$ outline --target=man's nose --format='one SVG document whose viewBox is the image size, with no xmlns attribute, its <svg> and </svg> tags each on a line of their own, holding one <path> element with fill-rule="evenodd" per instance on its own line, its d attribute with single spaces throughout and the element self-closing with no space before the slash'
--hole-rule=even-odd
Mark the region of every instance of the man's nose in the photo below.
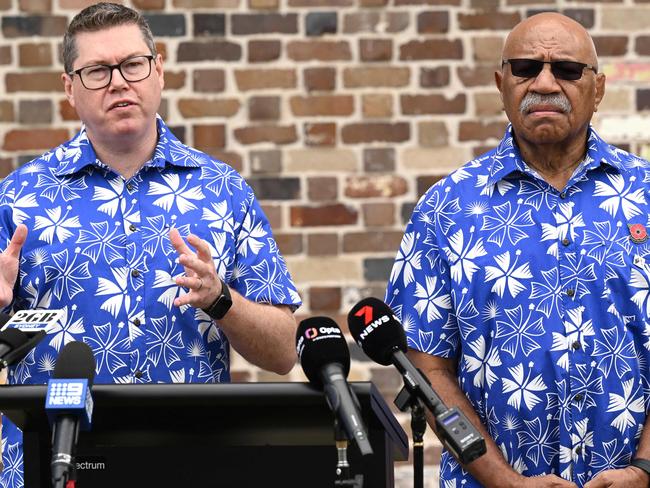
<svg viewBox="0 0 650 488">
<path fill-rule="evenodd" d="M 550 93 L 557 92 L 561 90 L 557 80 L 552 72 L 550 64 L 544 64 L 542 69 L 538 75 L 534 79 L 529 88 L 533 91 L 541 93 Z"/>
<path fill-rule="evenodd" d="M 127 80 L 125 79 L 120 70 L 117 66 L 112 69 L 111 76 L 111 80 L 109 86 L 110 87 L 120 88 L 128 84 Z"/>
</svg>

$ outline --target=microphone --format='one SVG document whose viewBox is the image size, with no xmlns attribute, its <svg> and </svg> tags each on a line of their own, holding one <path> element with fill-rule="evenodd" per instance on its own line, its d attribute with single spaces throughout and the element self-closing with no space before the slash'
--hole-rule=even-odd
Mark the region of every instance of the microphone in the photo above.
<svg viewBox="0 0 650 488">
<path fill-rule="evenodd" d="M 53 487 L 65 487 L 74 471 L 74 456 L 79 430 L 90 430 L 93 403 L 90 391 L 95 376 L 95 361 L 92 351 L 88 345 L 82 342 L 69 342 L 62 350 L 56 362 L 52 378 L 48 383 L 45 408 L 53 431 L 51 469 Z"/>
<path fill-rule="evenodd" d="M 348 314 L 348 325 L 351 333 L 357 343 L 372 360 L 383 365 L 394 364 L 403 377 L 406 390 L 413 396 L 420 400 L 432 413 L 436 422 L 436 431 L 442 442 L 455 457 L 463 464 L 468 464 L 486 452 L 485 440 L 460 409 L 455 407 L 448 409 L 432 388 L 426 377 L 406 356 L 407 346 L 406 336 L 403 327 L 388 305 L 375 297 L 362 299 Z"/>
<path fill-rule="evenodd" d="M 362 455 L 369 455 L 373 453 L 359 410 L 358 401 L 350 389 L 346 379 L 350 369 L 350 358 L 347 344 L 339 327 L 333 320 L 327 317 L 313 317 L 301 321 L 298 327 L 296 338 L 296 349 L 304 372 L 312 386 L 324 391 L 329 408 L 336 414 L 348 437 L 355 440 Z"/>
<path fill-rule="evenodd" d="M 58 321 L 65 311 L 61 310 L 21 310 L 10 316 L 0 312 L 0 370 L 20 361 L 43 339 L 50 324 L 58 322 Z"/>
</svg>

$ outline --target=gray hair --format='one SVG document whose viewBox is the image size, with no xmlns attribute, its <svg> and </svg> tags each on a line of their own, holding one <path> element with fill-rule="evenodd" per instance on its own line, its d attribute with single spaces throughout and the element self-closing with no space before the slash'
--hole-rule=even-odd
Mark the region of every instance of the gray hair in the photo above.
<svg viewBox="0 0 650 488">
<path fill-rule="evenodd" d="M 80 32 L 93 32 L 112 27 L 128 24 L 133 24 L 139 27 L 145 42 L 150 50 L 152 55 L 156 56 L 156 49 L 151 30 L 145 18 L 137 11 L 119 4 L 102 2 L 90 6 L 79 12 L 71 21 L 64 35 L 62 53 L 65 72 L 70 74 L 74 62 L 79 55 L 75 41 L 76 34 Z"/>
</svg>

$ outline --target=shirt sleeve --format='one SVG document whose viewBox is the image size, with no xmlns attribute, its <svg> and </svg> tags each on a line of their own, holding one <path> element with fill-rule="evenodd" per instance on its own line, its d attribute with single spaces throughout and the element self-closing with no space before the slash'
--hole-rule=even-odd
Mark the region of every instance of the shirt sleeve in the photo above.
<svg viewBox="0 0 650 488">
<path fill-rule="evenodd" d="M 457 357 L 460 352 L 458 323 L 453 312 L 450 273 L 448 263 L 440 246 L 440 232 L 437 225 L 438 221 L 435 208 L 430 204 L 439 187 L 434 187 L 422 198 L 416 207 L 408 224 L 395 260 L 389 280 L 386 295 L 386 301 L 400 319 L 405 330 L 409 347 L 432 355 L 448 358 Z"/>
<path fill-rule="evenodd" d="M 301 302 L 298 292 L 291 278 L 285 262 L 274 239 L 269 222 L 250 187 L 244 182 L 246 197 L 242 204 L 243 211 L 241 220 L 238 224 L 235 243 L 236 249 L 234 268 L 230 283 L 240 294 L 253 301 L 278 305 L 290 305 L 294 310 L 300 306 Z"/>
</svg>

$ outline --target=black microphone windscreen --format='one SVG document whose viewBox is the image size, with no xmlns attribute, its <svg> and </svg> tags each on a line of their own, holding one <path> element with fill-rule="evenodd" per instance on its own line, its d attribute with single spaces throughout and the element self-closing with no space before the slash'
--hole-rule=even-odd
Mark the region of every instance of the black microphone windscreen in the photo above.
<svg viewBox="0 0 650 488">
<path fill-rule="evenodd" d="M 81 379 L 86 378 L 90 387 L 94 380 L 96 363 L 91 348 L 83 342 L 74 341 L 65 345 L 58 356 L 53 373 L 53 378 L 62 379 L 62 378 Z"/>
<path fill-rule="evenodd" d="M 17 329 L 9 328 L 0 332 L 0 343 L 4 343 L 10 346 L 12 351 L 22 346 L 28 342 L 29 338 L 25 333 Z"/>
<path fill-rule="evenodd" d="M 0 312 L 0 328 L 4 327 L 7 322 L 11 319 L 11 315 L 4 313 Z"/>
<path fill-rule="evenodd" d="M 326 317 L 311 317 L 300 322 L 296 336 L 296 348 L 304 372 L 311 384 L 320 389 L 324 388 L 320 373 L 322 368 L 327 364 L 336 363 L 341 364 L 346 378 L 349 372 L 350 364 L 350 356 L 348 346 L 341 330 L 333 319 Z"/>
<path fill-rule="evenodd" d="M 383 365 L 390 365 L 393 352 L 398 349 L 406 353 L 407 347 L 406 335 L 402 326 L 390 307 L 381 300 L 373 297 L 368 297 L 357 303 L 348 314 L 348 325 L 350 332 L 357 343 L 372 360 Z"/>
</svg>

